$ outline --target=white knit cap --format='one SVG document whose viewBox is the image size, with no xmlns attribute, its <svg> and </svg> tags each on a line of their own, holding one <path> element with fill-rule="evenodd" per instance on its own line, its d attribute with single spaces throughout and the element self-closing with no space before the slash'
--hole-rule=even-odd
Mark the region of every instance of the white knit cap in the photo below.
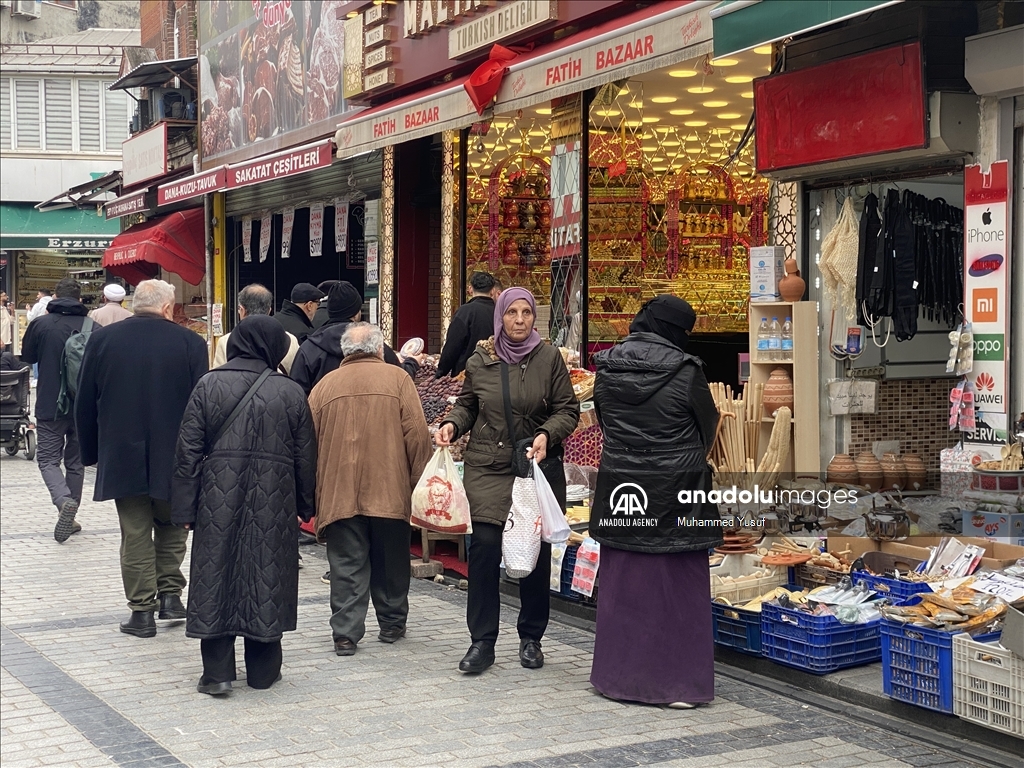
<svg viewBox="0 0 1024 768">
<path fill-rule="evenodd" d="M 108 284 L 103 288 L 103 293 L 107 300 L 113 302 L 120 302 L 124 300 L 126 293 L 123 287 L 117 284 Z"/>
</svg>

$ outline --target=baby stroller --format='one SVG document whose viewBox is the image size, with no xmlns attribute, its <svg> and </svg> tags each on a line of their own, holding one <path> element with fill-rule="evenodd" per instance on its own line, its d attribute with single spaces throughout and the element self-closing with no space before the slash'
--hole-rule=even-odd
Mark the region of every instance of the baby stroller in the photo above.
<svg viewBox="0 0 1024 768">
<path fill-rule="evenodd" d="M 21 450 L 25 451 L 26 458 L 31 461 L 36 456 L 36 433 L 29 420 L 29 403 L 31 368 L 27 366 L 17 371 L 0 371 L 0 441 L 9 456 L 14 456 Z"/>
</svg>

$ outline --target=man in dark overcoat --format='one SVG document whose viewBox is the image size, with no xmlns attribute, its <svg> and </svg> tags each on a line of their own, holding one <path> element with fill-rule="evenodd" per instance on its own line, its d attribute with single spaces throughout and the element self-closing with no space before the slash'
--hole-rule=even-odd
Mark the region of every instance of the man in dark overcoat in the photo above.
<svg viewBox="0 0 1024 768">
<path fill-rule="evenodd" d="M 171 523 L 171 483 L 178 432 L 192 389 L 208 368 L 207 346 L 199 335 L 173 322 L 174 286 L 158 279 L 140 282 L 133 299 L 134 317 L 96 330 L 86 346 L 75 404 L 75 420 L 80 438 L 82 461 L 86 466 L 97 465 L 94 501 L 115 500 L 121 531 L 120 565 L 126 598 L 132 614 L 120 627 L 121 631 L 139 637 L 156 636 L 155 611 L 160 619 L 185 619 L 185 610 L 180 597 L 186 581 L 180 568 L 186 551 L 187 531 Z"/>
</svg>

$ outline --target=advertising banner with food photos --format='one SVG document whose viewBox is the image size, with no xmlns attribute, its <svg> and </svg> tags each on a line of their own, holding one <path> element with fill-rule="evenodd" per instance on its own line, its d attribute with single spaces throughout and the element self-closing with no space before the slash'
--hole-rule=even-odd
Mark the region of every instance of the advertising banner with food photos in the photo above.
<svg viewBox="0 0 1024 768">
<path fill-rule="evenodd" d="M 333 132 L 339 116 L 347 110 L 340 81 L 344 41 L 344 20 L 336 18 L 344 0 L 206 0 L 198 4 L 199 13 L 201 126 L 204 161 L 222 158 L 224 162 L 234 162 L 256 156 L 258 143 L 265 143 L 267 153 L 316 137 L 314 127 L 325 122 L 323 136 Z M 301 132 L 292 143 L 287 137 L 293 132 Z"/>
</svg>

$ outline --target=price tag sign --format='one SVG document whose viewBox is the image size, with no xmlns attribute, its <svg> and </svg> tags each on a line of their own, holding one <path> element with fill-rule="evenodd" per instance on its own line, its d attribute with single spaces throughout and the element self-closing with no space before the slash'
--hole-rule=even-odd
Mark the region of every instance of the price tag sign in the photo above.
<svg viewBox="0 0 1024 768">
<path fill-rule="evenodd" d="M 1024 580 L 997 573 L 990 573 L 976 579 L 971 585 L 971 589 L 1000 597 L 1008 603 L 1012 603 L 1024 598 Z"/>
</svg>

